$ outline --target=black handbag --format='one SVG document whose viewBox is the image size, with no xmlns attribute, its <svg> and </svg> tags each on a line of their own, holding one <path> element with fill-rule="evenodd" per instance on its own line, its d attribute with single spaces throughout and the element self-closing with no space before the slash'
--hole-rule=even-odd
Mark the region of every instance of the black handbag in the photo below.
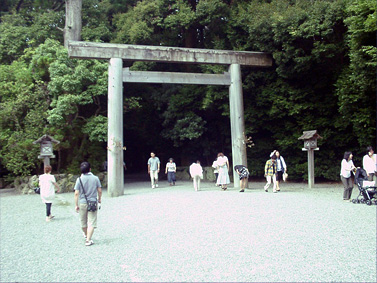
<svg viewBox="0 0 377 283">
<path fill-rule="evenodd" d="M 97 210 L 97 201 L 87 201 L 87 210 L 89 211 L 93 211 L 93 212 Z"/>
<path fill-rule="evenodd" d="M 35 188 L 34 189 L 34 190 L 36 194 L 40 194 L 40 189 L 41 188 L 37 187 Z"/>
<path fill-rule="evenodd" d="M 97 201 L 88 201 L 88 199 L 87 199 L 83 184 L 82 183 L 80 176 L 79 178 L 83 191 L 87 204 L 87 211 L 91 212 L 95 212 L 97 209 Z"/>
</svg>

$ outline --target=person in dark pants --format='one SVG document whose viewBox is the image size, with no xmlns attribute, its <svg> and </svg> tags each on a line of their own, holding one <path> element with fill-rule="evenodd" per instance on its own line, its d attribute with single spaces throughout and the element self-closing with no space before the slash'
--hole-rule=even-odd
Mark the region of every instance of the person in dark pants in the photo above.
<svg viewBox="0 0 377 283">
<path fill-rule="evenodd" d="M 218 174 L 219 176 L 218 166 L 217 157 L 215 161 L 213 161 L 212 168 L 214 168 L 215 182 L 215 186 L 219 186 L 217 184 Z"/>
<path fill-rule="evenodd" d="M 350 201 L 351 196 L 353 188 L 353 183 L 351 175 L 351 173 L 355 168 L 355 167 L 352 160 L 353 157 L 352 152 L 345 152 L 343 158 L 341 162 L 341 169 L 340 174 L 341 180 L 344 186 L 343 200 L 346 201 Z"/>
<path fill-rule="evenodd" d="M 168 181 L 170 186 L 175 185 L 176 179 L 175 172 L 176 174 L 176 164 L 174 162 L 173 158 L 169 158 L 169 162 L 166 164 L 165 173 L 166 175 L 167 173 Z"/>
<path fill-rule="evenodd" d="M 51 213 L 51 209 L 52 203 L 55 197 L 55 188 L 57 188 L 58 193 L 60 189 L 56 182 L 55 178 L 51 173 L 52 167 L 48 165 L 44 167 L 44 169 L 45 174 L 39 176 L 40 195 L 42 200 L 46 205 L 46 222 L 50 222 L 52 218 L 54 218 Z"/>
</svg>

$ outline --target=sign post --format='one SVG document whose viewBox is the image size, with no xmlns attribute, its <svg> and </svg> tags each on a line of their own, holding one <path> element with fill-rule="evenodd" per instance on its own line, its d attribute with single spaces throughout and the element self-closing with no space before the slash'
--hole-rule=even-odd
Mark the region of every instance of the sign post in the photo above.
<svg viewBox="0 0 377 283">
<path fill-rule="evenodd" d="M 40 144 L 40 154 L 38 157 L 39 159 L 43 159 L 44 165 L 45 166 L 50 165 L 50 158 L 55 158 L 55 156 L 53 153 L 53 145 L 52 143 L 58 144 L 61 142 L 56 140 L 55 139 L 48 135 L 43 135 L 42 137 L 32 143 L 35 144 Z"/>
<path fill-rule="evenodd" d="M 317 146 L 317 140 L 318 138 L 322 138 L 317 132 L 317 130 L 314 130 L 310 131 L 303 131 L 303 135 L 297 139 L 302 140 L 304 140 L 304 147 L 301 151 L 307 151 L 308 153 L 308 187 L 311 188 L 313 187 L 315 183 L 314 166 L 314 150 L 320 150 Z"/>
</svg>

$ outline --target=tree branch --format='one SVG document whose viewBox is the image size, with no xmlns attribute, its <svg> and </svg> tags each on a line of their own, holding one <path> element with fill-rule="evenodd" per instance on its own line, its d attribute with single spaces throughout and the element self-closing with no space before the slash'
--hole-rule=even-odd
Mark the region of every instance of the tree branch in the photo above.
<svg viewBox="0 0 377 283">
<path fill-rule="evenodd" d="M 24 1 L 23 0 L 19 0 L 16 7 L 16 10 L 18 13 Z"/>
<path fill-rule="evenodd" d="M 65 3 L 65 1 L 63 0 L 59 0 L 55 1 L 55 2 L 52 7 L 53 10 L 56 11 L 60 10 Z"/>
</svg>

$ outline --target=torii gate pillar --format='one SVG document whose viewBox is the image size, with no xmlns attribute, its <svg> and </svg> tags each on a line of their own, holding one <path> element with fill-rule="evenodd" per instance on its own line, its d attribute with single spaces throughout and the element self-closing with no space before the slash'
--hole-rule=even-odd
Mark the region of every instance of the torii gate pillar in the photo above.
<svg viewBox="0 0 377 283">
<path fill-rule="evenodd" d="M 111 58 L 109 62 L 108 75 L 108 152 L 108 195 L 112 197 L 122 196 L 124 192 L 123 175 L 124 174 L 123 167 L 123 91 L 122 87 L 123 83 L 122 77 L 123 61 L 119 58 Z"/>
<path fill-rule="evenodd" d="M 244 113 L 243 97 L 242 86 L 241 69 L 239 64 L 231 64 L 229 68 L 231 83 L 229 87 L 230 118 L 231 128 L 232 152 L 232 164 L 234 187 L 239 189 L 240 185 L 240 181 L 238 175 L 234 169 L 234 165 L 243 165 L 247 166 L 247 162 L 246 145 L 244 141 L 245 130 Z"/>
</svg>

